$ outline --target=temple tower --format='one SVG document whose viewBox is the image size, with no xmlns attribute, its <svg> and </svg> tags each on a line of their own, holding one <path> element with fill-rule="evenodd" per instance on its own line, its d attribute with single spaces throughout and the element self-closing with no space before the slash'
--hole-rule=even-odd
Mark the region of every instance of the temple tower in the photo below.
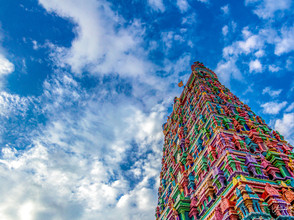
<svg viewBox="0 0 294 220">
<path fill-rule="evenodd" d="M 250 107 L 243 103 L 224 86 L 219 82 L 215 73 L 199 62 L 195 62 L 191 67 L 192 73 L 180 97 L 174 99 L 173 111 L 163 126 L 163 132 L 165 136 L 163 149 L 162 168 L 160 175 L 160 186 L 158 192 L 158 205 L 156 209 L 156 219 L 181 220 L 211 219 L 216 220 L 243 219 L 247 220 L 260 219 L 294 219 L 294 175 L 293 148 L 278 132 L 273 130 L 265 123 L 263 119 L 251 111 Z"/>
</svg>

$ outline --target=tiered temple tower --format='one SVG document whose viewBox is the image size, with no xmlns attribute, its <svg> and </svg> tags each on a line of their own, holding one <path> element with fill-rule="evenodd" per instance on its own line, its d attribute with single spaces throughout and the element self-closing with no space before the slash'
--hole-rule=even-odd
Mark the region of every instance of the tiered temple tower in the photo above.
<svg viewBox="0 0 294 220">
<path fill-rule="evenodd" d="M 215 220 L 243 219 L 247 220 L 260 219 L 294 219 L 294 159 L 293 148 L 278 132 L 271 129 L 262 118 L 253 113 L 249 107 L 241 101 L 219 82 L 215 73 L 199 62 L 195 62 L 192 66 L 192 73 L 180 97 L 174 99 L 173 111 L 163 126 L 163 130 L 165 137 L 163 150 L 162 167 L 160 175 L 160 186 L 158 192 L 158 205 L 156 209 L 156 219 L 181 220 L 210 219 Z"/>
</svg>

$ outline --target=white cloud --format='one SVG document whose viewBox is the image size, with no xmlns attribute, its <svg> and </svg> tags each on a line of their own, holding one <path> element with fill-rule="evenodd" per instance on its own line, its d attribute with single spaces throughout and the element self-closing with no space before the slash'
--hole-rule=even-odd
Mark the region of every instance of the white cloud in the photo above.
<svg viewBox="0 0 294 220">
<path fill-rule="evenodd" d="M 241 94 L 243 95 L 247 95 L 245 94 L 250 93 L 254 91 L 252 88 L 254 86 L 253 82 L 252 84 L 250 84 L 246 90 Z"/>
<path fill-rule="evenodd" d="M 233 21 L 231 21 L 232 32 L 233 31 L 234 33 L 237 27 L 237 23 Z"/>
<path fill-rule="evenodd" d="M 182 20 L 181 24 L 185 24 L 190 25 L 195 24 L 197 15 L 195 14 L 197 13 L 192 12 L 194 13 L 190 13 L 186 16 L 182 18 Z"/>
<path fill-rule="evenodd" d="M 291 112 L 294 108 L 294 102 L 292 102 L 287 108 L 285 111 L 286 112 Z"/>
<path fill-rule="evenodd" d="M 276 44 L 278 38 L 278 34 L 277 33 L 274 29 L 268 28 L 264 29 L 260 29 L 257 34 L 253 34 L 249 29 L 250 28 L 246 27 L 242 29 L 242 34 L 243 40 L 236 41 L 231 44 L 223 49 L 223 55 L 224 57 L 233 56 L 238 56 L 242 54 L 249 55 L 253 52 L 256 57 L 261 57 L 265 55 L 264 50 L 266 43 L 269 44 Z"/>
<path fill-rule="evenodd" d="M 242 31 L 243 38 L 246 39 L 253 35 L 251 31 L 249 31 L 249 27 L 247 26 L 243 28 Z"/>
<path fill-rule="evenodd" d="M 230 10 L 229 9 L 229 5 L 228 4 L 223 6 L 222 5 L 221 9 L 223 13 L 223 14 L 228 15 Z"/>
<path fill-rule="evenodd" d="M 5 75 L 7 75 L 13 72 L 14 72 L 15 69 L 14 64 L 9 61 L 4 54 L 5 54 L 5 49 L 3 49 L 1 43 L 3 36 L 1 25 L 0 23 L 0 78 L 1 78 Z"/>
<path fill-rule="evenodd" d="M 282 91 L 282 89 L 277 90 L 273 90 L 269 87 L 265 87 L 262 92 L 262 94 L 268 94 L 273 98 L 278 97 Z"/>
<path fill-rule="evenodd" d="M 222 33 L 225 37 L 228 33 L 228 27 L 226 24 L 222 29 Z"/>
<path fill-rule="evenodd" d="M 242 55 L 242 60 L 244 60 L 244 54 L 251 60 L 249 64 L 249 72 L 261 72 L 266 68 L 271 72 L 277 72 L 281 70 L 281 67 L 278 66 L 271 63 L 267 64 L 266 63 L 262 64 L 259 58 L 268 56 L 273 45 L 275 49 L 274 53 L 279 56 L 290 52 L 294 50 L 294 26 L 288 27 L 285 26 L 279 30 L 279 28 L 272 28 L 270 22 L 266 28 L 261 28 L 254 29 L 247 27 L 249 26 L 243 28 L 241 37 L 244 39 L 240 40 L 234 41 L 230 45 L 223 47 L 223 58 L 220 62 L 224 63 L 231 59 L 234 59 L 236 63 Z M 224 36 L 230 33 L 230 26 L 223 26 L 222 32 Z M 292 62 L 291 57 L 286 60 L 286 69 L 291 70 Z M 253 55 L 257 58 L 253 59 L 252 55 Z M 258 29 L 258 33 L 253 33 L 257 30 Z"/>
<path fill-rule="evenodd" d="M 254 55 L 258 58 L 263 57 L 265 54 L 264 50 L 261 49 L 257 51 L 257 53 L 256 51 Z"/>
<path fill-rule="evenodd" d="M 54 13 L 62 17 L 70 20 L 76 24 L 75 29 L 76 36 L 72 43 L 70 48 L 63 48 L 52 45 L 54 58 L 59 66 L 69 65 L 74 73 L 80 74 L 84 71 L 89 71 L 94 74 L 103 74 L 116 73 L 127 76 L 140 75 L 144 74 L 145 70 L 149 63 L 145 61 L 144 51 L 140 49 L 141 37 L 144 31 L 139 22 L 135 20 L 128 23 L 112 11 L 111 7 L 108 3 L 94 0 L 86 1 L 73 0 L 57 1 L 39 0 L 40 4 L 49 12 Z M 126 25 L 126 27 L 116 28 L 118 24 L 122 26 Z"/>
<path fill-rule="evenodd" d="M 294 141 L 293 136 L 294 132 L 294 113 L 284 113 L 282 119 L 277 119 L 275 122 L 275 129 L 279 131 L 282 135 L 284 135 L 287 140 L 291 142 L 293 142 Z"/>
<path fill-rule="evenodd" d="M 249 66 L 249 70 L 250 74 L 252 72 L 261 72 L 262 70 L 262 65 L 258 59 L 254 60 L 254 61 L 252 60 L 250 61 Z"/>
<path fill-rule="evenodd" d="M 226 58 L 233 56 L 235 57 L 240 55 L 241 54 L 245 54 L 247 55 L 258 50 L 261 50 L 264 45 L 264 41 L 266 41 L 260 36 L 263 34 L 257 35 L 255 35 L 251 33 L 248 29 L 248 27 L 244 27 L 242 31 L 243 40 L 234 42 L 230 45 L 223 48 L 223 57 Z"/>
<path fill-rule="evenodd" d="M 268 51 L 268 45 L 276 45 L 278 37 L 278 32 L 271 28 L 259 29 L 258 33 L 253 33 L 248 26 L 247 26 L 242 29 L 242 35 L 241 33 L 242 40 L 233 41 L 232 44 L 227 46 L 223 48 L 223 58 L 218 65 L 223 65 L 224 63 L 231 62 L 230 60 L 234 60 L 234 64 L 238 61 L 240 56 L 242 56 L 242 60 L 244 60 L 244 54 L 251 60 L 249 63 L 249 72 L 262 72 L 264 69 L 262 64 L 258 58 L 263 57 L 267 55 L 264 51 Z M 227 34 L 227 30 L 226 26 L 222 28 L 223 34 Z M 273 67 L 275 66 L 270 66 L 270 70 L 274 71 L 278 69 Z M 253 59 L 252 55 L 256 57 L 258 59 Z M 242 80 L 242 77 L 238 78 Z M 241 77 L 243 75 L 240 73 Z"/>
<path fill-rule="evenodd" d="M 235 33 L 237 25 L 237 23 L 233 21 L 229 22 L 231 23 L 227 23 L 229 24 L 222 27 L 222 32 L 223 36 L 227 36 L 229 33 Z"/>
<path fill-rule="evenodd" d="M 226 61 L 222 61 L 217 64 L 217 69 L 216 67 L 215 71 L 218 75 L 219 76 L 219 80 L 224 83 L 228 83 L 230 80 L 232 78 L 240 80 L 242 79 L 242 75 L 235 62 L 237 62 L 233 59 L 230 59 Z"/>
<path fill-rule="evenodd" d="M 209 0 L 196 0 L 203 3 L 209 3 Z"/>
<path fill-rule="evenodd" d="M 249 37 L 244 41 L 239 41 L 239 47 L 247 54 L 252 51 L 255 50 L 255 49 L 260 47 L 260 43 L 257 35 L 254 35 Z"/>
<path fill-rule="evenodd" d="M 177 81 L 179 78 L 180 73 L 186 72 L 187 70 L 186 65 L 187 67 L 187 63 L 191 63 L 192 61 L 191 56 L 188 54 L 184 54 L 175 62 L 171 62 L 170 60 L 166 59 L 165 58 L 164 66 L 165 68 L 163 69 L 167 72 L 172 72 L 174 73 L 172 77 L 171 75 L 171 82 L 177 82 Z M 186 78 L 182 78 L 183 82 L 189 79 L 190 74 L 186 74 L 183 76 L 182 74 L 181 77 L 185 77 Z"/>
<path fill-rule="evenodd" d="M 162 79 L 149 75 L 148 80 L 137 81 L 137 77 L 127 79 L 132 95 L 126 97 L 123 92 L 118 92 L 115 88 L 124 86 L 120 76 L 116 76 L 115 80 L 107 81 L 88 91 L 84 90 L 76 79 L 68 73 L 58 71 L 44 82 L 42 96 L 38 98 L 40 105 L 38 111 L 47 116 L 46 125 L 40 125 L 28 138 L 32 144 L 20 152 L 10 146 L 3 148 L 0 163 L 0 182 L 1 188 L 0 219 L 21 219 L 22 212 L 17 210 L 28 210 L 25 214 L 34 219 L 118 219 L 152 219 L 157 201 L 158 180 L 162 150 L 162 135 L 161 123 L 178 87 L 170 91 L 161 88 L 169 88 L 171 81 L 177 82 L 180 74 L 187 70 L 187 65 L 191 60 L 190 54 L 185 54 L 176 61 L 165 60 L 162 71 L 174 73 Z M 4 99 L 16 100 L 13 109 L 26 109 L 21 97 L 5 94 Z M 5 108 L 9 111 L 11 101 L 6 101 Z M 185 82 L 189 74 L 185 74 L 181 77 Z M 169 98 L 162 103 L 162 97 L 166 97 L 167 93 Z M 112 90 L 105 89 L 110 83 Z M 132 84 L 133 79 L 137 82 Z M 160 98 L 156 97 L 160 93 Z"/>
<path fill-rule="evenodd" d="M 6 58 L 1 54 L 0 55 L 0 76 L 2 75 L 6 75 L 12 73 L 14 70 L 14 65 Z"/>
<path fill-rule="evenodd" d="M 170 31 L 168 32 L 163 32 L 161 33 L 162 41 L 163 42 L 165 46 L 165 50 L 167 50 L 164 52 L 168 53 L 169 49 L 174 45 L 174 42 L 183 42 L 186 40 L 181 35 L 174 33 L 176 32 Z"/>
<path fill-rule="evenodd" d="M 275 44 L 276 41 L 278 37 L 278 33 L 276 29 L 277 28 L 263 28 L 265 29 L 260 29 L 258 33 L 259 39 L 260 40 L 265 44 L 266 43 L 271 44 Z"/>
<path fill-rule="evenodd" d="M 44 83 L 44 93 L 42 97 L 42 111 L 49 117 L 45 127 L 39 127 L 39 132 L 32 137 L 32 145 L 23 151 L 19 151 L 9 146 L 2 148 L 2 156 L 0 162 L 0 179 L 1 187 L 0 215 L 1 219 L 23 219 L 24 215 L 33 219 L 118 219 L 153 219 L 156 202 L 157 185 L 150 185 L 150 181 L 158 177 L 160 167 L 162 139 L 161 122 L 165 114 L 167 102 L 155 105 L 146 103 L 144 110 L 132 99 L 103 89 L 98 86 L 93 93 L 85 93 L 77 82 L 69 74 L 63 73 Z M 135 164 L 130 167 L 121 168 L 124 163 L 129 166 L 129 162 Z M 136 180 L 136 186 L 132 189 L 131 184 Z M 124 176 L 128 173 L 134 173 L 130 176 Z M 138 147 L 132 150 L 133 145 Z M 130 150 L 133 154 L 129 155 Z"/>
<path fill-rule="evenodd" d="M 244 5 L 248 5 L 255 4 L 257 8 L 252 11 L 261 18 L 266 19 L 274 17 L 276 12 L 279 11 L 283 11 L 289 9 L 291 5 L 291 0 L 281 0 L 277 1 L 273 0 L 246 0 Z"/>
<path fill-rule="evenodd" d="M 33 45 L 33 49 L 36 50 L 40 49 L 39 48 L 38 42 L 36 40 L 32 40 Z"/>
<path fill-rule="evenodd" d="M 294 57 L 291 56 L 287 58 L 286 63 L 286 69 L 290 71 L 292 71 L 294 68 Z"/>
<path fill-rule="evenodd" d="M 187 1 L 188 0 L 177 0 L 177 5 L 180 10 L 182 13 L 187 11 L 189 8 L 190 7 Z"/>
<path fill-rule="evenodd" d="M 277 72 L 281 70 L 281 68 L 275 65 L 269 65 L 268 69 L 269 67 L 269 71 L 273 72 Z"/>
<path fill-rule="evenodd" d="M 34 102 L 34 98 L 30 97 L 21 97 L 18 95 L 9 94 L 9 93 L 2 91 L 4 92 L 0 92 L 0 116 L 8 118 L 9 117 L 13 114 L 24 115 L 28 109 L 28 105 Z"/>
<path fill-rule="evenodd" d="M 165 11 L 165 7 L 162 1 L 163 0 L 148 0 L 148 2 L 150 5 L 154 10 L 163 12 Z"/>
<path fill-rule="evenodd" d="M 268 114 L 277 114 L 288 104 L 286 103 L 288 102 L 284 101 L 280 103 L 276 102 L 268 102 L 261 105 L 261 106 L 263 109 L 263 113 Z"/>
<path fill-rule="evenodd" d="M 294 26 L 290 27 L 288 27 L 282 28 L 281 33 L 282 37 L 278 39 L 275 46 L 275 54 L 277 55 L 281 55 L 285 53 L 287 53 L 294 50 Z"/>
</svg>

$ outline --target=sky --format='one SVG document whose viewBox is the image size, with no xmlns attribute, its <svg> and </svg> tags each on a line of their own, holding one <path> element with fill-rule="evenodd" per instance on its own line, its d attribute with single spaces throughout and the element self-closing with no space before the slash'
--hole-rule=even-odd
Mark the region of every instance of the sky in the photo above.
<svg viewBox="0 0 294 220">
<path fill-rule="evenodd" d="M 34 0 L 12 1 L 0 0 L 0 195 L 0 219 L 11 220 L 43 220 L 106 219 L 147 220 L 154 219 L 164 136 L 161 127 L 171 112 L 174 96 L 180 96 L 182 88 L 176 86 L 182 79 L 185 84 L 191 73 L 191 65 L 198 60 L 216 73 L 220 81 L 269 124 L 272 128 L 278 130 L 293 146 L 294 138 L 294 4 L 291 0 L 230 0 L 118 0 L 114 1 L 94 0 Z"/>
</svg>

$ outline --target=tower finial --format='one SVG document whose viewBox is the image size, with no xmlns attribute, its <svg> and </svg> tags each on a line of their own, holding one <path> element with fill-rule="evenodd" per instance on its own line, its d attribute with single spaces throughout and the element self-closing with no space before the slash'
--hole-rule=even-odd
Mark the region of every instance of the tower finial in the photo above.
<svg viewBox="0 0 294 220">
<path fill-rule="evenodd" d="M 204 68 L 206 66 L 202 65 L 204 64 L 198 61 L 197 61 L 195 62 L 194 63 L 191 67 L 192 71 L 196 70 L 195 69 L 195 68 L 200 67 Z"/>
</svg>

